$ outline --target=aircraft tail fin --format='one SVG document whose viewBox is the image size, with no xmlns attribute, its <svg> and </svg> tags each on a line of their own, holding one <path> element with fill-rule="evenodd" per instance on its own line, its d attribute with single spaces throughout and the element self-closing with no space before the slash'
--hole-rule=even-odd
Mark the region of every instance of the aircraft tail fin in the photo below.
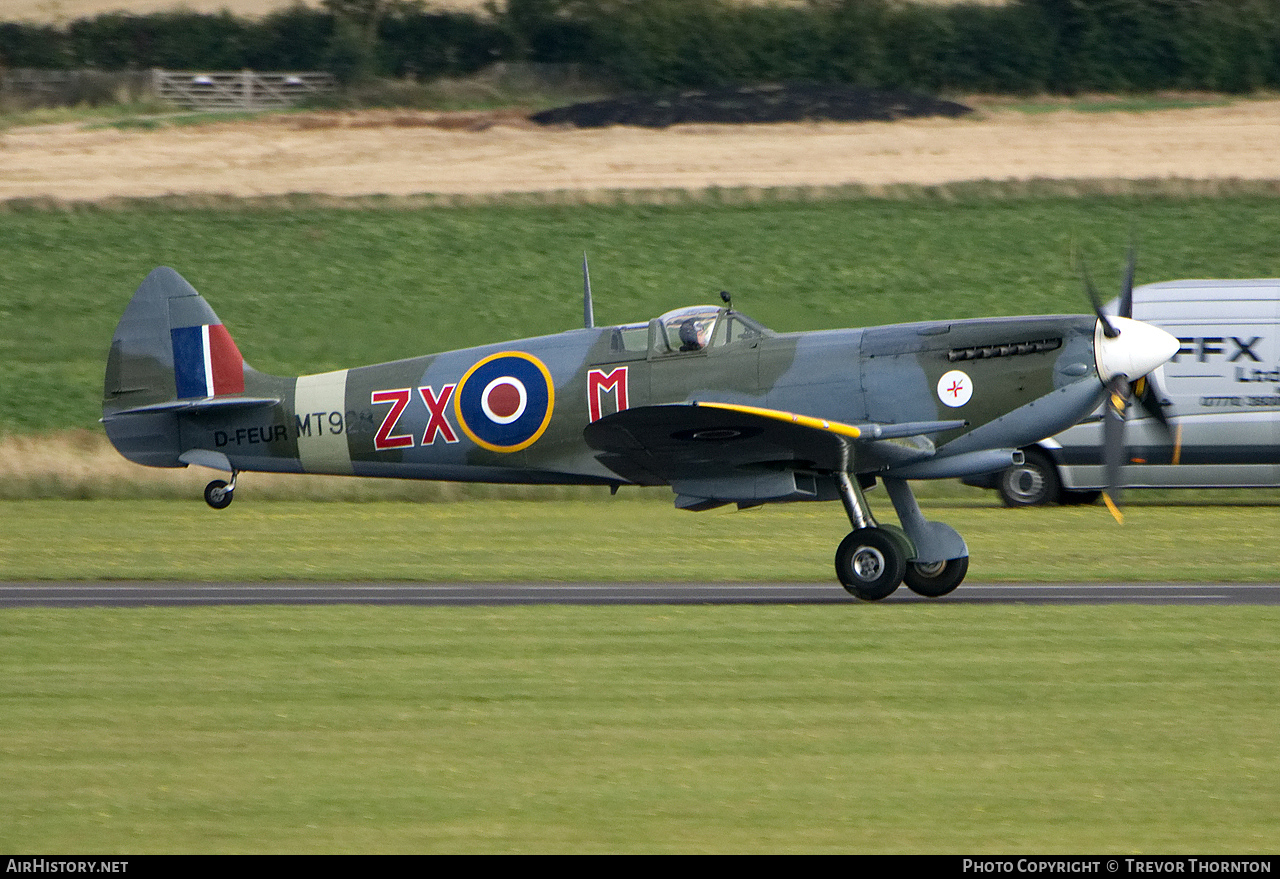
<svg viewBox="0 0 1280 879">
<path fill-rule="evenodd" d="M 244 399 L 247 374 L 253 374 L 224 325 L 209 305 L 186 280 L 170 267 L 155 268 L 136 290 L 116 328 L 106 366 L 103 401 L 103 422 L 115 447 L 130 460 L 154 466 L 183 466 L 176 460 L 181 453 L 176 411 L 213 405 L 266 403 L 265 398 Z"/>
</svg>

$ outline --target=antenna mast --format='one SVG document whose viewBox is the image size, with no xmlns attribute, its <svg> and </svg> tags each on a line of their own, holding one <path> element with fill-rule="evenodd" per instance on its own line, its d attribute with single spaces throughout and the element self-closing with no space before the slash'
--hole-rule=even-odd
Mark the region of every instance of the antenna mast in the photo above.
<svg viewBox="0 0 1280 879">
<path fill-rule="evenodd" d="M 583 298 L 583 316 L 585 328 L 592 328 L 595 326 L 594 321 L 593 306 L 588 264 L 587 255 L 584 250 L 583 263 L 584 291 Z"/>
</svg>

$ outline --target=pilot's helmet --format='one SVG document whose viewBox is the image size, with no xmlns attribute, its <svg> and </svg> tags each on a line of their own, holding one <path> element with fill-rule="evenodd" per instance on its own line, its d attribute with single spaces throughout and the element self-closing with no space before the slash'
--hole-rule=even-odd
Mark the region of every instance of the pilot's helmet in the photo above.
<svg viewBox="0 0 1280 879">
<path fill-rule="evenodd" d="M 700 350 L 704 344 L 698 320 L 692 317 L 686 319 L 681 325 L 679 332 L 679 337 L 682 344 L 681 351 L 687 351 Z"/>
</svg>

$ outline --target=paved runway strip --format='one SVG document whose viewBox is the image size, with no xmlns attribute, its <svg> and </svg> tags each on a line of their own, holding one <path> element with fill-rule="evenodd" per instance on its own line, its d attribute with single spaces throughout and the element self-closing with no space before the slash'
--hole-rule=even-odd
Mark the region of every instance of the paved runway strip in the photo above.
<svg viewBox="0 0 1280 879">
<path fill-rule="evenodd" d="M 0 607 L 115 607 L 254 605 L 337 605 L 341 604 L 441 606 L 563 604 L 597 605 L 608 604 L 659 605 L 704 604 L 859 604 L 837 585 L 806 583 L 730 583 L 708 584 L 607 583 L 560 584 L 544 583 L 506 583 L 430 584 L 378 583 L 317 584 L 313 583 L 253 583 L 219 584 L 158 582 L 150 583 L 0 583 Z M 1214 583 L 1087 583 L 991 584 L 964 584 L 953 594 L 941 599 L 924 599 L 903 588 L 880 604 L 1049 604 L 1280 605 L 1280 584 Z"/>
</svg>

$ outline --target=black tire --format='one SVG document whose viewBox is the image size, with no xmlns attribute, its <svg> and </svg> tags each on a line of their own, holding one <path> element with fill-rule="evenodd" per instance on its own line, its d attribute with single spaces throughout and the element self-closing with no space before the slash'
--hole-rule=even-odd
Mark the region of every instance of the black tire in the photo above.
<svg viewBox="0 0 1280 879">
<path fill-rule="evenodd" d="M 222 480 L 213 480 L 205 487 L 204 497 L 208 505 L 215 509 L 224 509 L 232 503 L 234 491 L 227 489 L 228 483 Z"/>
<path fill-rule="evenodd" d="M 892 594 L 902 582 L 906 569 L 906 560 L 897 540 L 880 528 L 866 528 L 853 531 L 843 539 L 837 550 L 835 561 L 837 575 L 845 590 L 859 599 L 870 601 L 880 600 Z"/>
<path fill-rule="evenodd" d="M 1064 505 L 1091 505 L 1097 502 L 1102 493 L 1100 490 L 1071 490 L 1063 489 L 1060 493 L 1060 503 Z"/>
<path fill-rule="evenodd" d="M 934 564 L 908 563 L 904 577 L 904 583 L 914 592 L 924 597 L 935 598 L 949 594 L 962 582 L 967 572 L 969 560 L 967 556 Z"/>
<path fill-rule="evenodd" d="M 1005 506 L 1018 507 L 1058 503 L 1061 498 L 1061 488 L 1055 465 L 1045 454 L 1035 450 L 1026 450 L 1024 464 L 1012 465 L 1000 473 L 997 488 L 998 492 Z"/>
</svg>

